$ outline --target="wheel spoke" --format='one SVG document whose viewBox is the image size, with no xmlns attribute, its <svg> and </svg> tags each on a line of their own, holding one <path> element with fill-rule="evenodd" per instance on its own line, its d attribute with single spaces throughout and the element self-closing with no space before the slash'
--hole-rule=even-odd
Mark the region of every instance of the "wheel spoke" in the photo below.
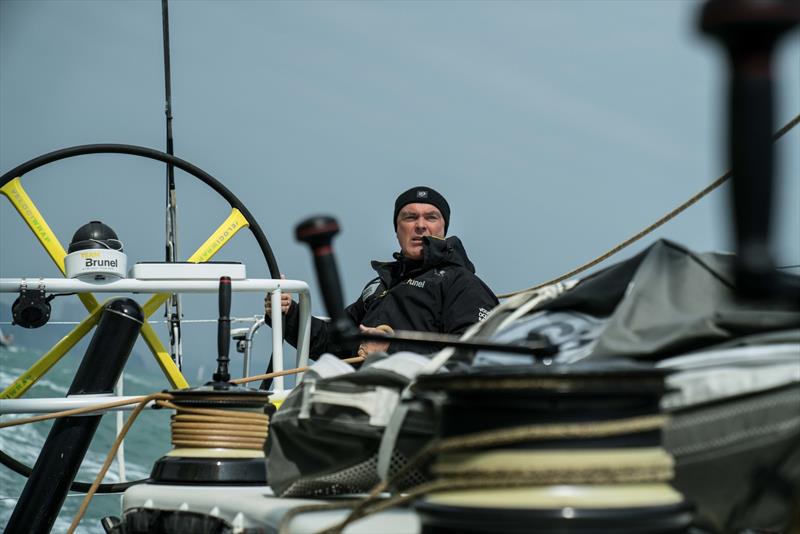
<svg viewBox="0 0 800 534">
<path fill-rule="evenodd" d="M 230 215 L 200 247 L 189 257 L 188 262 L 197 263 L 201 263 L 209 261 L 238 231 L 249 226 L 248 222 L 241 212 L 237 209 L 233 208 Z M 167 293 L 155 295 L 146 301 L 142 308 L 146 318 L 153 314 L 171 295 Z"/>
<path fill-rule="evenodd" d="M 22 186 L 19 176 L 10 181 L 0 189 L 0 193 L 6 196 L 42 245 L 61 273 L 65 274 L 64 258 L 66 257 L 66 251 L 45 220 L 32 200 Z M 92 312 L 99 307 L 99 303 L 92 294 L 79 294 L 80 299 L 88 311 Z"/>
<path fill-rule="evenodd" d="M 86 317 L 68 334 L 59 341 L 25 372 L 4 390 L 0 394 L 0 398 L 7 399 L 13 399 L 21 396 L 43 376 L 79 341 L 99 322 L 101 307 L 99 306 Z"/>
<path fill-rule="evenodd" d="M 1 193 L 6 196 L 45 249 L 60 271 L 65 274 L 64 260 L 66 252 L 32 200 L 22 186 L 19 176 L 10 181 L 0 189 Z"/>
<path fill-rule="evenodd" d="M 184 389 L 190 386 L 160 340 L 156 332 L 148 322 L 143 322 L 140 333 L 161 368 L 172 388 L 180 389 Z"/>
<path fill-rule="evenodd" d="M 232 208 L 231 213 L 215 231 L 195 252 L 187 261 L 195 263 L 207 262 L 239 231 L 245 228 L 249 227 L 249 223 L 243 214 L 236 208 Z"/>
</svg>

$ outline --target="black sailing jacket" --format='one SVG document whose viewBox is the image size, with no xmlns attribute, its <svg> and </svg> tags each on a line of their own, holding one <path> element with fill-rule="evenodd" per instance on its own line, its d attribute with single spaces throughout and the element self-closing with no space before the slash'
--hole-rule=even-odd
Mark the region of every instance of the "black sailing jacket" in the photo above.
<svg viewBox="0 0 800 534">
<path fill-rule="evenodd" d="M 345 309 L 355 325 L 374 327 L 384 324 L 394 329 L 453 334 L 461 334 L 471 325 L 483 319 L 491 308 L 498 304 L 498 300 L 491 290 L 477 276 L 460 240 L 454 236 L 445 238 L 423 237 L 423 259 L 419 261 L 408 260 L 398 253 L 394 255 L 396 261 L 388 262 L 373 261 L 372 266 L 379 275 L 367 284 L 358 300 Z M 310 356 L 315 357 L 328 351 L 343 357 L 356 356 L 358 342 L 347 345 L 334 344 L 330 339 L 329 324 L 319 319 L 312 318 L 310 348 Z M 296 347 L 299 319 L 299 306 L 293 302 L 285 318 L 286 340 Z M 413 348 L 392 342 L 389 352 L 404 350 L 424 351 L 418 346 Z"/>
</svg>

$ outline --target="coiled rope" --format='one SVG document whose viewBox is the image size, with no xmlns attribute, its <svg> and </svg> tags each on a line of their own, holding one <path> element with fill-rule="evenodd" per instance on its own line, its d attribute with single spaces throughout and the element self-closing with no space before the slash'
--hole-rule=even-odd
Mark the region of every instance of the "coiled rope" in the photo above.
<svg viewBox="0 0 800 534">
<path fill-rule="evenodd" d="M 683 203 L 644 229 L 597 257 L 564 274 L 533 287 L 508 293 L 496 295 L 500 298 L 508 298 L 520 294 L 534 291 L 546 286 L 566 280 L 602 262 L 655 230 L 678 215 L 726 182 L 732 175 L 732 170 L 728 171 Z M 800 114 L 798 114 L 775 133 L 771 138 L 774 143 L 800 122 Z"/>
<path fill-rule="evenodd" d="M 214 448 L 262 450 L 268 434 L 269 417 L 265 414 L 238 410 L 227 410 L 204 408 L 192 408 L 166 401 L 158 401 L 159 406 L 176 410 L 171 420 L 172 445 L 177 448 Z"/>
</svg>

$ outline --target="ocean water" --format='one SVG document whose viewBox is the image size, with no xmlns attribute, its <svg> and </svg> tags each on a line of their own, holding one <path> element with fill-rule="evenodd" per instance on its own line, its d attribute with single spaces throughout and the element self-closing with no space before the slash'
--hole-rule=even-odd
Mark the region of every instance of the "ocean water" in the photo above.
<svg viewBox="0 0 800 534">
<path fill-rule="evenodd" d="M 170 449 L 169 434 L 169 411 L 146 410 L 136 420 L 124 443 L 126 480 L 136 480 L 148 477 L 154 461 Z M 34 465 L 52 424 L 50 421 L 0 429 L 0 449 L 30 467 Z M 116 416 L 110 412 L 104 416 L 80 469 L 77 480 L 91 483 L 99 471 L 116 436 Z M 65 395 L 71 382 L 78 362 L 76 358 L 66 358 L 55 366 L 34 386 L 25 394 L 27 398 L 60 397 Z M 37 360 L 42 352 L 21 347 L 0 347 L 0 387 L 4 388 Z M 105 533 L 98 520 L 109 515 L 120 515 L 121 495 L 95 495 L 78 529 L 82 533 Z M 5 525 L 10 517 L 27 479 L 0 464 L 0 525 Z M 136 373 L 124 373 L 123 386 L 125 395 L 145 394 L 166 389 L 165 381 L 161 373 L 139 369 Z M 83 500 L 83 494 L 71 493 L 66 499 L 52 531 L 56 533 L 66 532 Z M 119 482 L 118 465 L 115 459 L 103 482 Z M 25 417 L 21 416 L 4 416 L 3 420 Z M 130 412 L 124 412 L 126 419 Z"/>
</svg>

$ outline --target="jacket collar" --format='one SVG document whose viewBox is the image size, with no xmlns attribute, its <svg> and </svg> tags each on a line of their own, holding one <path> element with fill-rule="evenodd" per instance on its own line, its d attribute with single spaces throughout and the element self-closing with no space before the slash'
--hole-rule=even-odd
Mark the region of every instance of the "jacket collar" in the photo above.
<svg viewBox="0 0 800 534">
<path fill-rule="evenodd" d="M 426 235 L 423 239 L 423 260 L 413 260 L 406 258 L 399 252 L 392 254 L 395 261 L 387 262 L 373 261 L 372 266 L 386 285 L 390 287 L 401 280 L 418 274 L 434 267 L 442 267 L 446 265 L 453 265 L 462 267 L 474 273 L 475 269 L 466 252 L 460 239 L 454 235 L 443 239 Z"/>
</svg>

